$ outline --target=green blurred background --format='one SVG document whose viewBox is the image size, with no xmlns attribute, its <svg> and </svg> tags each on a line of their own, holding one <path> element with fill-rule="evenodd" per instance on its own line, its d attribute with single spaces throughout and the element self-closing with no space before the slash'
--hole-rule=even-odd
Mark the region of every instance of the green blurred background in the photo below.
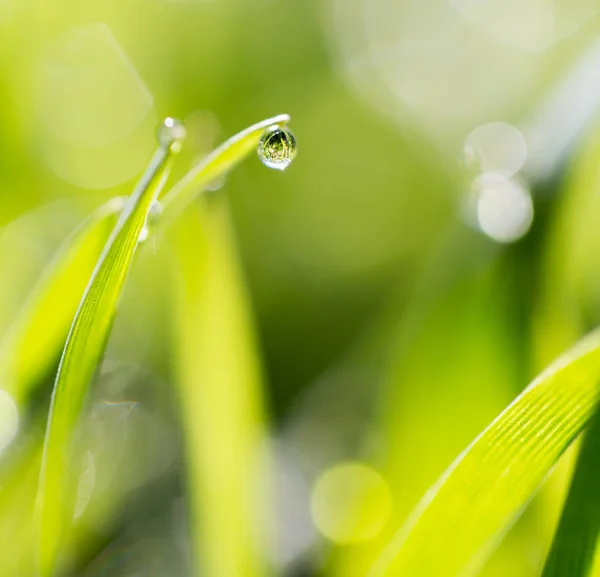
<svg viewBox="0 0 600 577">
<path fill-rule="evenodd" d="M 277 537 L 266 546 L 273 571 L 280 575 L 358 577 L 444 469 L 544 366 L 597 322 L 600 312 L 599 272 L 600 156 L 597 122 L 600 100 L 600 9 L 594 0 L 426 0 L 0 0 L 0 319 L 0 329 L 7 331 L 54 250 L 94 208 L 113 196 L 129 193 L 153 150 L 156 124 L 169 114 L 185 121 L 189 138 L 174 171 L 180 176 L 226 137 L 263 118 L 286 112 L 299 145 L 298 158 L 284 174 L 268 170 L 252 157 L 229 175 L 217 193 L 229 196 L 242 265 L 248 284 L 265 370 L 275 488 L 271 494 Z M 75 575 L 191 575 L 181 431 L 171 380 L 168 285 L 163 276 L 170 263 L 168 243 L 160 238 L 140 254 L 126 290 L 91 407 L 88 427 L 108 479 L 128 490 L 121 511 L 80 547 Z M 532 576 L 539 574 L 568 477 L 568 463 L 559 466 L 488 565 L 484 575 Z M 39 434 L 52 381 L 51 373 L 19 416 L 21 445 Z M 19 514 L 3 503 L 2 543 L 9 543 Z M 1 545 L 0 556 L 11 557 L 10 546 Z M 96 462 L 95 486 L 103 478 Z"/>
</svg>

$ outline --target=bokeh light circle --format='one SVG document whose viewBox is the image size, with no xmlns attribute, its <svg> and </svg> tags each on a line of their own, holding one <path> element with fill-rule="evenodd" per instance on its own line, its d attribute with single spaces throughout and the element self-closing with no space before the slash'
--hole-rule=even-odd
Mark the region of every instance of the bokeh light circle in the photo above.
<svg viewBox="0 0 600 577">
<path fill-rule="evenodd" d="M 494 172 L 506 176 L 511 176 L 517 173 L 523 166 L 527 159 L 527 144 L 524 136 L 518 129 L 504 122 L 494 122 L 479 126 L 469 134 L 465 142 L 464 153 L 467 166 L 476 168 L 482 172 Z"/>
<path fill-rule="evenodd" d="M 498 242 L 505 243 L 514 242 L 526 234 L 531 226 L 533 219 L 533 203 L 529 191 L 524 184 L 513 178 L 508 178 L 498 173 L 484 173 L 475 179 L 472 186 L 476 196 L 476 212 L 479 228 L 489 237 Z"/>
<path fill-rule="evenodd" d="M 349 544 L 369 541 L 379 534 L 390 516 L 392 508 L 392 497 L 387 483 L 375 469 L 359 462 L 347 462 L 335 466 L 327 470 L 318 478 L 311 495 L 311 512 L 314 524 L 323 535 L 332 541 L 341 544 Z"/>
</svg>

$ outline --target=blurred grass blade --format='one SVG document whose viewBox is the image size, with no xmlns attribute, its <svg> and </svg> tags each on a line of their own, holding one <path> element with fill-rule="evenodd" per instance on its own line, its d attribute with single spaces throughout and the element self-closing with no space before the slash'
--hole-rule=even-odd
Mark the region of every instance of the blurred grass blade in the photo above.
<svg viewBox="0 0 600 577">
<path fill-rule="evenodd" d="M 10 543 L 10 555 L 5 548 L 5 553 L 0 556 L 0 575 L 7 576 L 24 576 L 35 575 L 35 559 L 33 554 L 34 528 L 32 523 L 33 509 L 38 481 L 42 450 L 38 435 L 34 434 L 19 446 L 19 451 L 12 454 L 8 459 L 4 458 L 0 470 L 0 480 L 1 484 L 0 497 L 0 537 L 3 543 Z"/>
<path fill-rule="evenodd" d="M 470 230 L 457 224 L 444 230 L 405 307 L 400 308 L 395 302 L 382 313 L 380 333 L 384 335 L 377 354 L 370 362 L 373 367 L 381 370 L 381 390 L 378 394 L 378 432 L 387 450 L 372 457 L 389 486 L 394 504 L 390 519 L 375 538 L 356 544 L 337 547 L 332 560 L 334 576 L 341 577 L 365 575 L 384 546 L 405 521 L 424 493 L 444 471 L 456 456 L 521 390 L 524 379 L 517 331 L 523 332 L 522 326 L 516 327 L 512 320 L 518 313 L 514 287 L 517 281 L 505 255 L 494 246 L 482 240 L 479 231 Z M 524 549 L 532 544 L 527 538 L 518 538 Z M 519 555 L 516 547 L 510 553 L 511 562 Z M 497 566 L 497 575 L 505 575 L 505 567 Z M 386 350 L 386 363 L 380 360 L 381 350 Z M 368 445 L 363 454 L 370 456 L 372 449 Z M 436 362 L 422 362 L 433 358 Z"/>
<path fill-rule="evenodd" d="M 223 577 L 264 577 L 267 573 L 262 557 L 265 515 L 262 505 L 266 488 L 261 473 L 264 444 L 264 415 L 260 369 L 245 290 L 241 280 L 225 197 L 218 194 L 205 199 L 200 208 L 187 212 L 174 231 L 174 242 L 178 266 L 177 275 L 179 290 L 175 297 L 176 343 L 175 350 L 188 464 L 188 488 L 192 504 L 191 521 L 197 574 Z"/>
<path fill-rule="evenodd" d="M 178 259 L 179 294 L 177 300 L 176 322 L 179 381 L 188 456 L 189 489 L 192 502 L 192 529 L 199 574 L 227 577 L 257 577 L 265 575 L 263 532 L 260 526 L 266 520 L 259 493 L 261 473 L 264 420 L 260 372 L 248 306 L 239 271 L 225 200 L 221 195 L 214 195 L 202 204 L 201 210 L 192 211 L 174 232 L 175 248 Z M 287 115 L 280 115 L 260 122 L 242 131 L 221 145 L 174 187 L 164 198 L 161 224 L 166 226 L 174 220 L 202 188 L 224 174 L 255 150 L 266 128 L 275 125 L 284 126 L 291 118 Z"/>
<path fill-rule="evenodd" d="M 117 304 L 150 208 L 165 180 L 172 155 L 170 147 L 162 144 L 155 154 L 146 172 L 129 200 L 103 251 L 75 317 L 65 346 L 55 384 L 48 422 L 36 506 L 36 513 L 39 533 L 38 552 L 39 571 L 42 577 L 52 574 L 58 561 L 60 547 L 73 512 L 73 488 L 70 483 L 69 459 L 75 430 L 88 388 L 103 354 L 115 313 Z"/>
<path fill-rule="evenodd" d="M 581 431 L 592 413 L 599 396 L 600 356 L 600 331 L 596 331 L 581 341 L 546 370 L 476 439 L 428 492 L 406 525 L 385 549 L 369 573 L 369 577 L 400 575 L 417 575 L 421 577 L 445 577 L 473 575 L 477 572 L 560 456 Z"/>
<path fill-rule="evenodd" d="M 2 388 L 11 394 L 19 407 L 25 404 L 34 385 L 57 357 L 63 345 L 71 323 L 90 277 L 124 203 L 123 198 L 113 198 L 94 212 L 62 245 L 22 308 L 19 315 L 0 345 L 0 381 Z"/>
<path fill-rule="evenodd" d="M 597 487 L 600 476 L 600 413 L 598 409 L 592 418 L 588 429 L 585 434 L 566 501 L 553 543 L 544 568 L 543 577 L 584 577 L 590 574 L 600 528 L 600 492 Z"/>
<path fill-rule="evenodd" d="M 162 201 L 163 211 L 161 222 L 165 227 L 172 222 L 206 185 L 223 176 L 249 154 L 256 151 L 260 139 L 266 128 L 274 125 L 285 126 L 291 118 L 286 114 L 282 114 L 254 124 L 229 139 L 206 157 L 198 166 L 193 169 L 167 193 Z"/>
</svg>

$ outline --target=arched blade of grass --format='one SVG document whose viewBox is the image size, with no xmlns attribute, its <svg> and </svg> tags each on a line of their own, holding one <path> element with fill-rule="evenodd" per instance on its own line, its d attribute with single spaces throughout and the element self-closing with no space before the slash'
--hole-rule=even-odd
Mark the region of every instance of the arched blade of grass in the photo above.
<svg viewBox="0 0 600 577">
<path fill-rule="evenodd" d="M 73 513 L 73 488 L 70 482 L 70 455 L 73 438 L 86 393 L 103 354 L 115 314 L 118 301 L 135 253 L 139 238 L 151 206 L 165 181 L 172 155 L 171 147 L 160 145 L 145 174 L 127 203 L 104 249 L 88 285 L 74 320 L 65 346 L 55 384 L 47 427 L 36 507 L 36 514 L 39 533 L 38 552 L 39 573 L 43 577 L 51 575 L 55 570 L 65 533 Z"/>
<path fill-rule="evenodd" d="M 290 118 L 288 114 L 282 114 L 254 124 L 229 139 L 207 156 L 198 166 L 194 168 L 165 195 L 162 201 L 163 211 L 161 218 L 161 227 L 167 226 L 185 209 L 201 190 L 212 182 L 226 174 L 249 154 L 256 151 L 260 139 L 266 128 L 275 125 L 283 127 L 289 122 Z"/>
<path fill-rule="evenodd" d="M 59 352 L 84 290 L 113 227 L 117 216 L 124 206 L 123 199 L 115 198 L 96 210 L 71 237 L 64 242 L 22 308 L 18 318 L 0 345 L 0 386 L 9 392 L 20 405 L 24 402 L 44 371 L 49 367 Z M 289 115 L 278 115 L 255 124 L 230 138 L 183 178 L 164 198 L 164 209 L 161 224 L 162 228 L 172 222 L 206 185 L 223 175 L 250 153 L 254 151 L 265 128 L 276 124 L 282 126 L 289 121 Z"/>
<path fill-rule="evenodd" d="M 369 573 L 369 577 L 394 576 L 444 577 L 467 576 L 476 574 L 557 460 L 585 426 L 593 411 L 600 394 L 600 330 L 589 335 L 561 357 L 545 371 L 481 433 L 425 496 L 405 526 L 385 549 Z"/>
<path fill-rule="evenodd" d="M 63 245 L 48 267 L 21 311 L 17 320 L 0 346 L 0 366 L 3 378 L 2 385 L 19 401 L 25 401 L 43 372 L 57 355 L 89 277 L 95 266 L 102 249 L 114 225 L 114 221 L 123 204 L 119 199 L 113 199 L 94 213 Z M 264 129 L 274 124 L 285 125 L 290 118 L 286 115 L 279 115 L 256 124 L 242 131 L 223 144 L 185 177 L 166 197 L 162 223 L 169 224 L 208 183 L 221 176 L 255 150 Z M 44 332 L 38 329 L 44 325 Z"/>
<path fill-rule="evenodd" d="M 63 355 L 55 388 L 49 421 L 36 508 L 40 529 L 39 563 L 42 576 L 50 574 L 55 566 L 66 520 L 70 512 L 67 483 L 61 477 L 67 472 L 69 442 L 90 381 L 102 354 L 114 315 L 115 307 L 149 209 L 162 184 L 160 172 L 165 169 L 168 153 L 160 149 L 117 225 L 97 266 L 75 319 Z M 163 222 L 170 223 L 205 185 L 222 175 L 255 149 L 265 128 L 276 124 L 283 125 L 290 119 L 286 114 L 256 124 L 227 141 L 194 169 L 165 197 Z"/>
<path fill-rule="evenodd" d="M 561 517 L 543 572 L 543 577 L 584 577 L 590 574 L 600 530 L 600 494 L 598 483 L 600 476 L 600 411 L 596 410 L 585 433 L 568 494 Z"/>
<path fill-rule="evenodd" d="M 222 577 L 264 577 L 267 573 L 263 555 L 264 523 L 268 516 L 263 508 L 266 483 L 261 478 L 265 437 L 261 371 L 245 289 L 241 280 L 230 224 L 226 197 L 217 194 L 184 215 L 175 231 L 174 248 L 177 259 L 176 278 L 179 290 L 174 293 L 176 343 L 174 348 L 187 455 L 188 483 L 191 504 L 192 544 L 198 575 L 218 575 Z"/>
<path fill-rule="evenodd" d="M 0 386 L 12 395 L 18 406 L 24 405 L 33 387 L 58 355 L 67 335 L 69 327 L 88 282 L 108 237 L 124 205 L 124 198 L 113 198 L 94 212 L 61 246 L 22 308 L 17 318 L 0 344 Z"/>
</svg>

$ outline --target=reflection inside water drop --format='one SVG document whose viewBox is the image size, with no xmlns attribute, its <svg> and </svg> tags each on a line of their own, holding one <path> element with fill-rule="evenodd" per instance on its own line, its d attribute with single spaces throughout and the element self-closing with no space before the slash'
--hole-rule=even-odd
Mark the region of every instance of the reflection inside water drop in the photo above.
<svg viewBox="0 0 600 577">
<path fill-rule="evenodd" d="M 185 139 L 187 132 L 183 124 L 178 120 L 168 116 L 158 130 L 158 140 L 160 145 L 166 148 L 170 148 L 171 152 L 178 153 L 181 149 L 183 140 Z"/>
<path fill-rule="evenodd" d="M 265 131 L 260 140 L 257 152 L 259 157 L 265 166 L 275 169 L 283 170 L 289 166 L 297 154 L 297 145 L 294 135 L 287 129 L 281 128 L 278 126 L 271 126 Z"/>
</svg>

